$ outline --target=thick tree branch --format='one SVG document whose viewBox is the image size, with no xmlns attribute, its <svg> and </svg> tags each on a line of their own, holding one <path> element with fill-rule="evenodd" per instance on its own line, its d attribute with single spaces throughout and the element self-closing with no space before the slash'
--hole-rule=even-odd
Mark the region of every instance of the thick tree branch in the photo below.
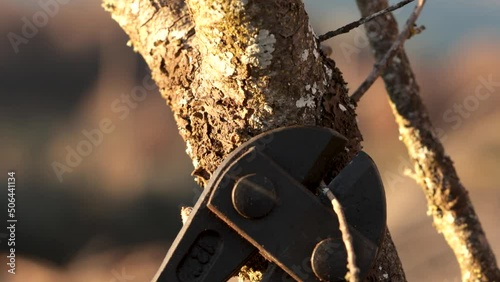
<svg viewBox="0 0 500 282">
<path fill-rule="evenodd" d="M 402 48 L 383 73 L 383 77 L 390 99 L 390 103 L 398 125 L 401 139 L 406 146 L 410 157 L 415 166 L 415 172 L 419 183 L 422 187 L 428 202 L 429 214 L 433 215 L 434 225 L 438 232 L 442 234 L 454 252 L 460 267 L 463 281 L 500 281 L 500 272 L 497 266 L 496 261 L 468 195 L 466 190 L 461 183 L 451 160 L 445 153 L 431 123 L 426 109 L 419 95 L 419 88 L 417 84 L 408 59 Z M 376 59 L 380 60 L 388 51 L 398 35 L 397 23 L 392 15 L 384 16 L 367 23 L 365 26 L 370 43 L 375 52 Z M 386 0 L 357 0 L 358 6 L 363 17 L 385 8 L 389 5 Z"/>
<path fill-rule="evenodd" d="M 318 42 L 310 25 L 301 0 L 246 0 L 236 1 L 214 0 L 104 0 L 104 6 L 130 37 L 130 45 L 144 57 L 163 96 L 171 108 L 195 169 L 193 173 L 200 184 L 204 185 L 225 156 L 246 140 L 262 132 L 275 128 L 294 124 L 317 125 L 333 128 L 348 138 L 345 152 L 335 160 L 332 175 L 336 175 L 361 149 L 361 137 L 355 119 L 354 105 L 350 104 L 343 78 L 333 62 L 322 55 Z M 389 275 L 393 281 L 405 281 L 397 253 L 388 232 L 374 266 L 376 279 L 380 280 Z"/>
</svg>

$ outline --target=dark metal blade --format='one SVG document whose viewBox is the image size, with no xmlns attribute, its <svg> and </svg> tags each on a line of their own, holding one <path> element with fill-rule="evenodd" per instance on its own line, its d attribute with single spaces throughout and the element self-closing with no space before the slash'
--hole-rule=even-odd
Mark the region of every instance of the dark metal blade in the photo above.
<svg viewBox="0 0 500 282">
<path fill-rule="evenodd" d="M 384 237 L 386 228 L 386 205 L 384 188 L 377 169 L 372 159 L 365 152 L 360 152 L 334 179 L 328 186 L 340 202 L 350 229 L 356 254 L 356 265 L 362 270 L 361 277 L 366 275 L 375 259 L 380 245 Z"/>
<path fill-rule="evenodd" d="M 251 149 L 229 167 L 210 197 L 208 207 L 242 236 L 256 247 L 263 256 L 277 265 L 297 281 L 312 282 L 318 281 L 311 269 L 310 259 L 315 245 L 322 240 L 330 237 L 341 238 L 337 219 L 332 209 L 322 205 L 315 195 L 285 171 L 269 157 L 255 149 Z M 248 174 L 254 174 L 267 177 L 273 184 L 275 188 L 276 196 L 274 205 L 271 211 L 263 217 L 256 219 L 245 218 L 235 210 L 231 194 L 238 179 Z"/>
<path fill-rule="evenodd" d="M 206 204 L 208 197 L 208 188 L 201 196 L 196 205 L 193 209 L 190 217 L 184 225 L 170 248 L 160 268 L 153 281 L 164 282 L 203 282 L 226 281 L 234 275 L 244 263 L 257 249 L 231 229 L 222 221 L 218 218 L 207 208 Z"/>
</svg>

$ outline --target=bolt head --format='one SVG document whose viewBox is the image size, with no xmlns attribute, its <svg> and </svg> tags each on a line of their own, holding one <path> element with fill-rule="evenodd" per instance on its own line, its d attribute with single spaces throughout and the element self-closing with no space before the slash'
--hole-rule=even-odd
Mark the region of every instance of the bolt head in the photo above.
<svg viewBox="0 0 500 282">
<path fill-rule="evenodd" d="M 314 249 L 311 258 L 311 264 L 314 274 L 322 281 L 345 281 L 345 276 L 347 272 L 347 253 L 342 238 L 328 238 L 319 242 Z"/>
<path fill-rule="evenodd" d="M 277 199 L 276 190 L 272 182 L 267 177 L 257 174 L 251 174 L 243 177 L 238 180 L 233 188 L 232 195 L 233 206 L 240 215 L 246 218 L 253 219 L 261 218 L 267 215 L 274 207 Z"/>
</svg>

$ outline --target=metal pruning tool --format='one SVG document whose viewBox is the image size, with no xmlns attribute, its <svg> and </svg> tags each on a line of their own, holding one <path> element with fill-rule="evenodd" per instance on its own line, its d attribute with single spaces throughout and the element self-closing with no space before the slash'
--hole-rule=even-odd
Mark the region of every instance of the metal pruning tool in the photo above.
<svg viewBox="0 0 500 282">
<path fill-rule="evenodd" d="M 269 261 L 269 266 L 263 275 L 263 281 L 343 281 L 347 270 L 347 254 L 340 230 L 337 216 L 328 201 L 322 201 L 315 193 L 329 170 L 335 157 L 345 150 L 346 139 L 334 130 L 318 127 L 295 126 L 275 129 L 256 136 L 239 147 L 224 160 L 213 175 L 171 247 L 153 281 L 164 282 L 212 282 L 227 281 L 257 252 Z M 386 209 L 384 189 L 375 164 L 366 153 L 360 152 L 327 186 L 339 201 L 343 209 L 356 256 L 356 265 L 359 269 L 360 279 L 366 277 L 372 266 L 385 233 L 386 219 Z"/>
</svg>

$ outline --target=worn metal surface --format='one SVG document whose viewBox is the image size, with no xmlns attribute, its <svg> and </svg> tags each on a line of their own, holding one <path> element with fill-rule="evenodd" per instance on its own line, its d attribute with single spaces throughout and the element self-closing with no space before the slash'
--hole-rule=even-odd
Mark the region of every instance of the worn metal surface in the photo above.
<svg viewBox="0 0 500 282">
<path fill-rule="evenodd" d="M 257 250 L 272 263 L 264 275 L 265 281 L 319 281 L 319 277 L 331 281 L 338 281 L 331 274 L 342 275 L 345 271 L 345 253 L 336 215 L 332 209 L 322 203 L 313 193 L 327 173 L 335 156 L 344 150 L 346 139 L 331 129 L 316 127 L 286 127 L 264 133 L 252 139 L 235 150 L 219 167 L 210 181 L 209 185 L 196 204 L 190 217 L 169 250 L 155 281 L 183 282 L 226 281 Z M 382 185 L 375 166 L 367 154 L 361 153 L 330 183 L 329 187 L 344 207 L 357 258 L 357 264 L 365 276 L 374 260 L 385 229 L 385 199 Z M 336 249 L 330 244 L 317 244 L 324 240 L 329 243 L 335 242 Z"/>
<path fill-rule="evenodd" d="M 328 186 L 342 206 L 350 234 L 353 239 L 353 245 L 356 257 L 356 265 L 360 271 L 360 277 L 366 277 L 376 257 L 385 233 L 386 219 L 386 209 L 385 194 L 382 182 L 377 169 L 371 158 L 365 152 L 360 152 L 332 181 Z M 316 247 L 311 260 L 312 266 L 316 276 L 326 281 L 339 281 L 345 276 L 346 267 L 337 263 L 347 261 L 347 256 L 342 239 L 324 241 Z"/>
</svg>

